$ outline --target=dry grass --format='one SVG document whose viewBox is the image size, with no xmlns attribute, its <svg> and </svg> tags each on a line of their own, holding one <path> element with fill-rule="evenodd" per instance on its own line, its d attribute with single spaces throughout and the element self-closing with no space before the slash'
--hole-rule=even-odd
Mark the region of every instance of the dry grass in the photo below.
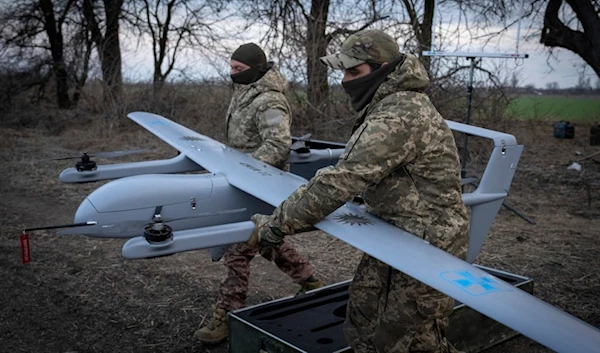
<svg viewBox="0 0 600 353">
<path fill-rule="evenodd" d="M 0 232 L 0 299 L 3 304 L 0 310 L 0 350 L 8 352 L 226 352 L 226 345 L 202 347 L 191 336 L 208 318 L 207 314 L 217 295 L 219 282 L 225 272 L 223 264 L 211 262 L 207 251 L 190 252 L 152 260 L 126 261 L 119 256 L 123 240 L 57 236 L 51 231 L 40 231 L 31 235 L 32 263 L 21 265 L 18 237 L 21 228 L 70 222 L 79 202 L 100 184 L 66 185 L 60 183 L 57 177 L 61 170 L 72 165 L 70 161 L 32 163 L 34 159 L 68 155 L 84 150 L 92 151 L 152 148 L 152 153 L 102 161 L 106 163 L 171 157 L 175 152 L 154 136 L 122 118 L 108 133 L 93 111 L 59 112 L 46 107 L 37 110 L 63 126 L 60 130 L 38 122 L 25 124 L 7 120 L 0 128 L 0 172 L 2 176 L 0 211 L 6 223 Z M 590 208 L 584 186 L 587 181 L 600 178 L 600 157 L 583 162 L 584 172 L 566 170 L 578 150 L 583 156 L 598 151 L 600 147 L 590 147 L 586 130 L 579 125 L 575 141 L 553 139 L 551 126 L 524 122 L 501 121 L 487 126 L 514 134 L 526 146 L 507 202 L 537 222 L 531 225 L 505 209 L 501 210 L 477 263 L 533 278 L 537 296 L 595 326 L 600 327 L 600 260 L 598 256 L 600 252 L 600 190 L 592 190 L 593 201 Z M 360 254 L 353 248 L 320 232 L 313 232 L 289 238 L 303 255 L 309 258 L 320 277 L 329 283 L 350 279 Z M 248 305 L 294 294 L 297 287 L 273 265 L 258 257 L 253 262 Z M 189 127 L 219 139 L 223 136 L 222 121 L 226 107 L 221 103 L 210 110 L 201 104 L 197 110 L 186 107 L 186 112 L 169 116 Z M 522 337 L 493 348 L 489 352 L 550 352 L 544 348 Z M 471 162 L 468 170 L 474 175 L 483 171 L 488 146 L 474 139 L 470 142 Z M 145 108 L 140 104 L 134 110 Z"/>
</svg>

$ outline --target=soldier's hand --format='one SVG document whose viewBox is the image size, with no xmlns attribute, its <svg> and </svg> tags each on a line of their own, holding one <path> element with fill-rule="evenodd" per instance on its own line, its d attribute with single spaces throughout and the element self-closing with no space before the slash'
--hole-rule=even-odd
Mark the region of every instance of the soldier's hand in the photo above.
<svg viewBox="0 0 600 353">
<path fill-rule="evenodd" d="M 273 247 L 281 245 L 283 243 L 283 239 L 285 235 L 279 229 L 275 227 L 270 224 L 270 216 L 260 214 L 256 214 L 251 217 L 251 219 L 256 225 L 256 226 L 251 236 L 247 242 L 249 245 L 254 246 Z"/>
</svg>

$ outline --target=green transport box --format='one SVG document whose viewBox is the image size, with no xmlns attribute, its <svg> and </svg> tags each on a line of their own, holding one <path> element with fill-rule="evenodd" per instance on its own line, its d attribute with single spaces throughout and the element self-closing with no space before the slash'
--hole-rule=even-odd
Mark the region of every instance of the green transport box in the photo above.
<svg viewBox="0 0 600 353">
<path fill-rule="evenodd" d="M 229 313 L 229 353 L 323 353 L 352 352 L 345 340 L 343 333 L 343 326 L 346 310 L 350 280 L 348 280 L 295 296 L 272 301 L 245 308 Z M 515 331 L 466 306 L 460 302 L 456 302 L 447 334 L 449 340 L 457 349 L 470 353 L 479 352 L 517 335 Z M 477 265 L 481 269 L 531 294 L 533 293 L 533 281 L 529 278 Z"/>
</svg>

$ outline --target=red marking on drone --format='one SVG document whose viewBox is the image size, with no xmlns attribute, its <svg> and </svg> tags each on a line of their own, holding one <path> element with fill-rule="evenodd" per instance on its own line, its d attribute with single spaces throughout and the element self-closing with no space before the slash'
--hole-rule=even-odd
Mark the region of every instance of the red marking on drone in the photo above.
<svg viewBox="0 0 600 353">
<path fill-rule="evenodd" d="M 21 249 L 22 259 L 22 263 L 25 264 L 31 261 L 30 250 L 29 236 L 28 233 L 23 233 L 20 237 Z"/>
</svg>

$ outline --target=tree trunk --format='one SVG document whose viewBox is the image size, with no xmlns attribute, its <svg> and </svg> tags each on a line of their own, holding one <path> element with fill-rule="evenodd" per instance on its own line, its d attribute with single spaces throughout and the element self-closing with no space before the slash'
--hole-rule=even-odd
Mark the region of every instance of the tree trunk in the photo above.
<svg viewBox="0 0 600 353">
<path fill-rule="evenodd" d="M 544 17 L 544 25 L 541 36 L 540 42 L 546 46 L 551 47 L 558 47 L 567 49 L 579 55 L 595 72 L 600 78 L 600 19 L 590 0 L 568 0 L 566 1 L 570 6 L 580 22 L 584 31 L 572 30 L 559 19 L 559 12 L 560 8 L 563 4 L 563 0 L 550 0 L 547 5 Z"/>
<path fill-rule="evenodd" d="M 56 84 L 57 103 L 59 108 L 66 109 L 70 108 L 71 104 L 69 96 L 69 89 L 68 76 L 64 60 L 63 51 L 64 47 L 63 42 L 62 32 L 60 28 L 57 28 L 57 24 L 54 15 L 54 7 L 51 0 L 39 0 L 39 4 L 43 14 L 44 20 L 44 28 L 49 40 L 53 64 L 52 66 Z"/>
<path fill-rule="evenodd" d="M 432 30 L 433 24 L 434 10 L 435 0 L 425 0 L 423 21 L 420 25 L 420 33 L 421 35 L 419 41 L 420 48 L 419 52 L 421 59 L 421 61 L 429 74 L 430 78 L 432 77 L 431 72 L 431 56 L 423 56 L 421 52 L 431 50 L 432 38 Z"/>
<path fill-rule="evenodd" d="M 165 77 L 162 75 L 157 75 L 155 71 L 153 82 L 153 95 L 154 103 L 158 102 L 159 98 L 160 100 L 161 93 L 165 83 Z"/>
<path fill-rule="evenodd" d="M 82 28 L 83 43 L 85 43 L 85 51 L 83 54 L 83 64 L 80 72 L 75 72 L 75 91 L 73 94 L 73 103 L 76 107 L 81 97 L 81 93 L 82 89 L 86 82 L 90 71 L 90 59 L 92 55 L 92 51 L 94 43 L 88 35 L 89 33 L 89 28 L 87 27 Z"/>
<path fill-rule="evenodd" d="M 120 49 L 119 32 L 119 21 L 123 0 L 104 0 L 106 16 L 106 27 L 103 45 L 101 49 L 101 68 L 104 80 L 107 86 L 107 91 L 108 97 L 118 107 L 121 105 L 123 92 L 122 71 L 122 62 Z"/>
<path fill-rule="evenodd" d="M 73 95 L 73 101 L 74 105 L 77 105 L 81 96 L 82 89 L 86 82 L 88 77 L 89 71 L 89 66 L 93 44 L 93 43 L 87 36 L 87 31 L 85 34 L 86 38 L 85 43 L 85 51 L 83 61 L 83 67 L 80 74 L 76 74 L 75 83 L 75 91 Z"/>
<path fill-rule="evenodd" d="M 430 70 L 431 70 L 431 57 L 422 55 L 422 52 L 430 50 L 432 41 L 432 31 L 435 0 L 424 0 L 424 12 L 422 21 L 420 23 L 414 1 L 403 0 L 404 6 L 408 13 L 415 36 L 418 42 L 418 53 L 420 57 L 420 60 L 425 67 L 430 77 L 432 77 Z"/>
<path fill-rule="evenodd" d="M 327 54 L 328 41 L 326 37 L 326 26 L 328 15 L 330 0 L 312 0 L 310 15 L 307 19 L 307 37 L 305 46 L 307 62 L 308 92 L 308 115 L 311 123 L 324 114 L 328 114 L 328 107 L 329 99 L 327 67 L 320 62 L 319 58 Z"/>
<path fill-rule="evenodd" d="M 104 85 L 104 100 L 115 108 L 120 108 L 122 101 L 122 95 L 123 91 L 122 86 L 121 59 L 119 36 L 119 19 L 122 6 L 123 0 L 104 0 L 105 7 L 106 25 L 105 34 L 103 35 L 95 15 L 92 0 L 83 0 L 83 11 L 92 35 L 92 39 L 96 45 L 101 63 L 101 69 Z"/>
</svg>

